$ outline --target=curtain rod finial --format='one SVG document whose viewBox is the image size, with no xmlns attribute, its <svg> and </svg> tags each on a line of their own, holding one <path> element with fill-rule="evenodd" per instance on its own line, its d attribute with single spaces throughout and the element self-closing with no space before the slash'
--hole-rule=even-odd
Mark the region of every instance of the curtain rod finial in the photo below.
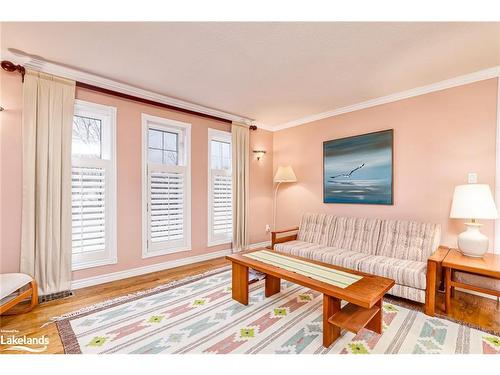
<svg viewBox="0 0 500 375">
<path fill-rule="evenodd" d="M 22 78 L 22 82 L 24 82 L 25 68 L 21 65 L 17 65 L 9 61 L 5 60 L 1 61 L 1 68 L 6 71 L 9 72 L 13 72 L 17 71 L 21 74 Z"/>
</svg>

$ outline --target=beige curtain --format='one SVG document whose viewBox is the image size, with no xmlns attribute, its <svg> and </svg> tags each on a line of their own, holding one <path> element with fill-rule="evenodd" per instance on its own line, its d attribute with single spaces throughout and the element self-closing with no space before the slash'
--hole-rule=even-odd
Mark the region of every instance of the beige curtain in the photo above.
<svg viewBox="0 0 500 375">
<path fill-rule="evenodd" d="M 72 121 L 74 110 L 75 82 L 46 74 L 27 70 L 25 75 L 23 89 L 23 116 L 22 120 L 23 140 L 23 200 L 22 217 L 21 272 L 29 274 L 35 278 L 39 285 L 40 293 L 45 295 L 69 290 L 71 285 L 71 151 Z"/>
<path fill-rule="evenodd" d="M 248 222 L 249 200 L 249 130 L 248 126 L 233 122 L 232 127 L 232 165 L 233 187 L 233 251 L 238 251 L 245 250 L 248 245 Z"/>
</svg>

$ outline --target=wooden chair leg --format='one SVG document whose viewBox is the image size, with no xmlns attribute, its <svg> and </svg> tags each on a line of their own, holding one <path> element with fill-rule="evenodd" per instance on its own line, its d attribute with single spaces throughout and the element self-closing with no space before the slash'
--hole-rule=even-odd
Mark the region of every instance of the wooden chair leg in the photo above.
<svg viewBox="0 0 500 375">
<path fill-rule="evenodd" d="M 28 312 L 38 305 L 38 289 L 36 281 L 32 280 L 29 285 L 29 289 L 22 292 L 15 298 L 10 301 L 7 304 L 0 307 L 0 314 L 5 316 L 23 314 Z M 13 309 L 13 307 L 24 301 L 24 300 L 29 297 L 31 298 L 30 304 L 20 309 Z"/>
<path fill-rule="evenodd" d="M 32 280 L 30 284 L 32 290 L 31 303 L 30 310 L 37 306 L 39 302 L 38 297 L 38 286 L 36 281 L 34 280 Z"/>
</svg>

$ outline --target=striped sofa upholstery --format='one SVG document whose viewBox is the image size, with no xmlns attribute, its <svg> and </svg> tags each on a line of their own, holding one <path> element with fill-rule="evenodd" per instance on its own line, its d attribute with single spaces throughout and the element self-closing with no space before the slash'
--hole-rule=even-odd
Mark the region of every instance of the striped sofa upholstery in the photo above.
<svg viewBox="0 0 500 375">
<path fill-rule="evenodd" d="M 306 242 L 324 245 L 327 245 L 329 239 L 333 234 L 335 216 L 323 214 L 307 214 L 303 216 L 299 228 L 297 239 L 301 241 Z"/>
<path fill-rule="evenodd" d="M 343 217 L 325 214 L 304 214 L 299 228 L 297 240 L 276 244 L 274 249 L 281 252 L 304 257 L 347 268 L 394 279 L 396 284 L 389 292 L 393 295 L 424 303 L 425 299 L 427 258 L 438 248 L 441 234 L 439 225 L 399 220 L 387 220 L 363 218 Z"/>
</svg>

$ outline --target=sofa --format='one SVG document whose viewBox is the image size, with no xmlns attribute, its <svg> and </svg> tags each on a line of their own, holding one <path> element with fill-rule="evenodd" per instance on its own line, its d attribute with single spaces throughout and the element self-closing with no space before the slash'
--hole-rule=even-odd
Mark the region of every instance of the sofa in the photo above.
<svg viewBox="0 0 500 375">
<path fill-rule="evenodd" d="M 307 258 L 354 270 L 386 277 L 395 280 L 395 284 L 389 294 L 422 303 L 426 302 L 427 272 L 427 261 L 439 247 L 441 230 L 438 224 L 422 223 L 411 221 L 347 217 L 324 214 L 307 213 L 303 215 L 299 228 L 272 233 L 272 247 L 275 251 Z"/>
</svg>

